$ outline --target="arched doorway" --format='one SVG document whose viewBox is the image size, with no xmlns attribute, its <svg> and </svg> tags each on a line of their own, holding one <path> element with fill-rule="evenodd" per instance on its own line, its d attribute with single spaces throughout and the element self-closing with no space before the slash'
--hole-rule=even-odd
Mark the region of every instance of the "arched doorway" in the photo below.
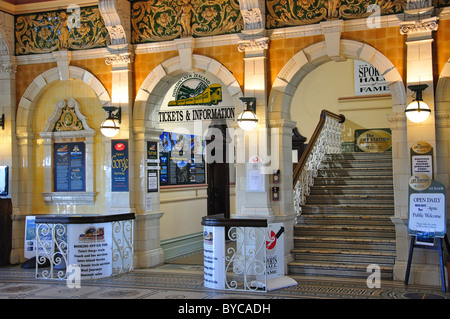
<svg viewBox="0 0 450 319">
<path fill-rule="evenodd" d="M 269 99 L 269 115 L 271 120 L 286 119 L 295 121 L 292 115 L 294 108 L 298 106 L 295 102 L 295 95 L 305 78 L 315 72 L 323 65 L 333 60 L 328 55 L 326 42 L 320 42 L 306 48 L 297 53 L 284 67 L 275 79 Z M 340 54 L 343 58 L 367 62 L 374 66 L 386 80 L 391 92 L 392 100 L 385 108 L 388 116 L 395 114 L 401 120 L 405 121 L 403 113 L 406 102 L 406 93 L 402 79 L 398 71 L 389 59 L 370 45 L 350 40 L 340 40 Z M 390 219 L 395 213 L 394 195 L 399 190 L 394 187 L 394 194 L 389 195 L 392 199 L 392 208 L 385 214 L 390 216 L 384 218 L 383 223 L 389 223 L 389 241 L 395 241 L 395 229 Z M 391 124 L 389 117 L 386 122 L 392 129 L 392 140 L 404 138 L 404 127 Z M 305 229 L 301 229 L 305 235 L 301 238 L 306 241 L 308 236 L 314 236 L 307 231 L 314 229 L 305 220 Z M 340 225 L 329 226 L 334 229 L 348 229 L 352 227 L 357 230 L 359 226 Z M 397 153 L 403 150 L 393 147 L 393 154 L 394 162 L 397 157 Z M 318 225 L 316 229 L 325 229 L 324 225 Z M 319 106 L 318 113 L 327 106 Z M 353 194 L 345 198 L 353 201 Z M 333 250 L 332 254 L 343 254 Z M 349 206 L 345 203 L 339 206 Z M 395 246 L 391 249 L 395 253 Z M 336 173 L 330 170 L 331 175 Z M 293 188 L 284 190 L 288 192 Z M 323 86 L 321 92 L 326 89 Z M 395 162 L 394 164 L 394 176 L 395 174 Z M 341 198 L 338 203 L 342 203 Z"/>
<path fill-rule="evenodd" d="M 221 129 L 229 128 L 234 120 L 235 114 L 239 114 L 242 108 L 239 97 L 243 95 L 239 84 L 230 71 L 213 59 L 198 55 L 192 55 L 193 70 L 184 70 L 180 57 L 172 58 L 158 65 L 146 78 L 138 91 L 133 113 L 135 133 L 144 132 L 144 140 L 152 139 L 162 147 L 163 143 L 160 138 L 163 134 L 175 145 L 190 138 L 195 144 L 199 136 L 205 142 L 208 126 L 216 131 L 212 140 L 218 142 L 216 136 L 222 137 Z M 175 147 L 160 156 L 161 177 L 165 174 L 168 181 L 172 178 L 173 182 L 162 185 L 157 193 L 152 193 L 152 211 L 142 209 L 142 214 L 149 215 L 161 212 L 162 218 L 154 225 L 160 232 L 159 241 L 167 259 L 202 247 L 202 234 L 201 218 L 219 207 L 213 200 L 215 191 L 212 186 L 220 181 L 213 176 L 222 172 L 206 163 L 206 156 L 200 156 L 204 162 L 195 162 L 199 158 L 193 148 L 190 162 L 186 167 L 183 158 L 173 159 L 178 162 L 172 166 L 170 158 Z M 191 96 L 178 94 L 183 86 L 188 91 L 197 91 L 200 79 L 206 79 L 206 87 L 212 90 L 214 85 L 218 84 L 222 93 L 223 102 L 213 100 L 200 102 L 196 100 L 200 95 Z M 198 171 L 207 170 L 206 178 L 202 181 L 193 175 L 194 170 Z M 228 195 L 223 198 L 233 203 L 232 196 Z M 140 175 L 145 174 L 145 167 L 140 166 Z M 177 165 L 177 176 L 171 175 Z M 149 194 L 142 193 L 140 198 L 145 198 Z M 168 159 L 168 165 L 161 165 Z M 180 154 L 185 155 L 184 149 Z M 184 175 L 181 179 L 182 169 Z M 145 155 L 141 154 L 141 160 Z"/>
</svg>

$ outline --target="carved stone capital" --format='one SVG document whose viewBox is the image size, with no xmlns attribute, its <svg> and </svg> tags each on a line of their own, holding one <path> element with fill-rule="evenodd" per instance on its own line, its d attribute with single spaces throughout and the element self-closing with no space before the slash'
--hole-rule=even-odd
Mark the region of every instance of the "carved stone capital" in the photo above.
<svg viewBox="0 0 450 319">
<path fill-rule="evenodd" d="M 125 64 L 132 63 L 134 59 L 134 54 L 130 53 L 126 52 L 128 53 L 116 54 L 106 57 L 105 62 L 108 65 Z"/>
<path fill-rule="evenodd" d="M 436 31 L 438 28 L 438 19 L 440 18 L 434 17 L 425 19 L 421 20 L 411 21 L 402 22 L 400 26 L 400 33 L 403 35 L 407 35 L 419 32 Z"/>
<path fill-rule="evenodd" d="M 269 38 L 265 37 L 263 38 L 239 41 L 238 49 L 240 52 L 244 52 L 258 50 L 267 50 L 269 46 Z"/>
<path fill-rule="evenodd" d="M 17 71 L 17 65 L 13 64 L 1 64 L 0 67 L 0 73 L 9 73 L 11 75 L 15 75 Z"/>
</svg>

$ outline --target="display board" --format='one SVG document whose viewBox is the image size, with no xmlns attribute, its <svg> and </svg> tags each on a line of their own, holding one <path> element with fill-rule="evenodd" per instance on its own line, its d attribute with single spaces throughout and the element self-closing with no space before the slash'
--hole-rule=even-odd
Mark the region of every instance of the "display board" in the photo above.
<svg viewBox="0 0 450 319">
<path fill-rule="evenodd" d="M 205 163 L 203 158 L 205 143 L 201 136 L 182 134 L 171 132 L 163 132 L 160 136 L 160 185 L 177 185 L 204 184 L 206 181 L 206 172 Z"/>
<path fill-rule="evenodd" d="M 111 191 L 116 192 L 125 192 L 129 191 L 129 179 L 128 177 L 129 173 L 128 144 L 128 140 L 112 140 L 111 144 L 112 146 L 111 157 L 112 155 L 111 164 Z"/>
<path fill-rule="evenodd" d="M 426 174 L 419 174 L 411 177 L 409 184 L 409 209 L 408 230 L 410 235 L 416 236 L 418 235 L 424 239 L 428 238 L 431 240 L 435 237 L 444 237 L 446 233 L 446 190 L 443 184 L 430 179 Z"/>
<path fill-rule="evenodd" d="M 85 178 L 85 142 L 74 142 L 72 143 L 54 143 L 54 191 L 57 192 L 86 191 Z"/>
</svg>

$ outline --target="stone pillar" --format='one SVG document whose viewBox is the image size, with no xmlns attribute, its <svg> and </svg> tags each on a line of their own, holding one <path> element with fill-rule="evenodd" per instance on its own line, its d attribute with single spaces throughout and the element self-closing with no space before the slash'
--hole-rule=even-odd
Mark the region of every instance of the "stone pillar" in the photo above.
<svg viewBox="0 0 450 319">
<path fill-rule="evenodd" d="M 105 203 L 107 212 L 134 212 L 134 207 L 133 197 L 131 193 L 135 180 L 134 172 L 133 147 L 134 149 L 132 126 L 132 83 L 132 64 L 133 54 L 129 52 L 118 51 L 106 58 L 106 64 L 112 65 L 112 89 L 111 104 L 116 107 L 121 107 L 121 121 L 119 133 L 111 139 L 107 137 L 103 137 L 105 149 L 105 179 L 105 193 L 106 199 Z M 129 158 L 128 166 L 129 178 L 129 192 L 111 192 L 111 140 L 117 140 L 119 139 L 128 140 L 128 144 L 129 150 L 128 154 Z M 107 115 L 105 111 L 105 120 Z"/>
<path fill-rule="evenodd" d="M 134 185 L 130 185 L 134 198 L 136 213 L 135 242 L 135 265 L 140 268 L 150 267 L 164 262 L 164 253 L 160 246 L 160 220 L 163 214 L 160 210 L 160 191 L 158 186 L 158 192 L 147 192 L 147 176 L 149 163 L 147 161 L 147 142 L 156 142 L 158 147 L 162 130 L 145 128 L 139 131 L 135 130 L 134 135 L 134 155 L 133 153 L 136 179 Z M 157 151 L 159 161 L 159 148 Z"/>
<path fill-rule="evenodd" d="M 266 78 L 267 70 L 265 53 L 268 48 L 268 38 L 263 37 L 257 38 L 252 38 L 239 42 L 239 50 L 245 53 L 245 78 L 244 97 L 256 97 L 256 113 L 258 120 L 258 125 L 252 131 L 243 131 L 238 128 L 236 155 L 237 156 L 236 171 L 237 178 L 236 183 L 236 217 L 269 217 L 274 214 L 271 207 L 270 184 L 270 173 L 265 171 L 263 175 L 264 183 L 264 189 L 257 192 L 251 192 L 247 191 L 247 183 L 249 163 L 258 161 L 262 168 L 270 159 L 269 146 L 268 142 L 269 136 L 267 118 L 267 83 Z"/>
<path fill-rule="evenodd" d="M 407 68 L 406 86 L 421 84 L 427 84 L 428 88 L 423 93 L 424 102 L 431 108 L 431 115 L 422 123 L 414 123 L 406 119 L 398 120 L 393 128 L 396 132 L 392 135 L 397 137 L 398 141 L 392 141 L 397 148 L 398 159 L 394 159 L 394 186 L 396 190 L 395 195 L 395 215 L 392 219 L 396 227 L 397 253 L 396 263 L 394 267 L 394 278 L 398 280 L 404 280 L 409 252 L 410 237 L 407 230 L 408 218 L 408 200 L 409 179 L 411 175 L 410 150 L 413 144 L 424 141 L 432 145 L 436 153 L 436 133 L 433 72 L 433 37 L 432 32 L 438 30 L 437 18 L 433 16 L 435 10 L 428 1 L 408 1 L 407 8 L 405 12 L 405 21 L 401 23 L 400 32 L 406 36 L 407 58 L 406 64 Z M 434 251 L 430 251 L 423 249 L 415 249 L 409 281 L 410 284 L 417 284 L 440 285 L 440 271 L 438 253 Z M 411 103 L 413 92 L 407 88 L 408 99 L 407 104 Z M 433 167 L 437 168 L 435 153 Z"/>
</svg>

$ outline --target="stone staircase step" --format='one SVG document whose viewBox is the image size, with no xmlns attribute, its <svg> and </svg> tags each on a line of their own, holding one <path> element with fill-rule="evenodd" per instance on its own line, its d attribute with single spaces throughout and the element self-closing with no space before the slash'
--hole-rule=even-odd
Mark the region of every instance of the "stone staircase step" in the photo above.
<svg viewBox="0 0 450 319">
<path fill-rule="evenodd" d="M 347 152 L 349 153 L 331 154 L 326 154 L 324 161 L 328 160 L 331 161 L 343 161 L 364 160 L 372 160 L 385 161 L 392 162 L 392 153 L 390 152 L 377 153 L 355 152 Z"/>
<path fill-rule="evenodd" d="M 373 195 L 375 194 L 368 195 L 364 194 L 329 195 L 330 194 L 318 195 L 315 194 L 307 196 L 306 205 L 319 204 L 355 204 L 358 202 L 365 205 L 367 204 L 371 205 L 378 204 L 378 205 L 385 204 L 394 205 L 394 195 Z"/>
<path fill-rule="evenodd" d="M 392 185 L 375 185 L 362 187 L 358 185 L 331 185 L 327 186 L 319 185 L 319 186 L 315 185 L 311 188 L 310 195 L 337 195 L 356 194 L 354 195 L 363 194 L 374 194 L 381 195 L 386 194 L 393 195 L 393 189 Z"/>
<path fill-rule="evenodd" d="M 361 250 L 347 250 L 323 248 L 310 248 L 308 249 L 293 249 L 292 252 L 295 257 L 295 261 L 318 261 L 322 262 L 327 261 L 334 263 L 350 263 L 356 260 L 361 263 L 375 263 L 381 266 L 381 265 L 390 266 L 395 261 L 396 253 L 392 251 L 383 251 Z"/>
<path fill-rule="evenodd" d="M 328 237 L 319 236 L 321 237 L 313 236 L 294 236 L 294 249 L 307 248 L 321 248 L 325 247 L 331 249 L 351 249 L 358 250 L 391 251 L 395 252 L 396 250 L 395 244 L 396 244 L 395 239 L 377 238 L 361 238 L 339 237 L 334 237 L 326 236 Z"/>
<path fill-rule="evenodd" d="M 361 168 L 371 168 L 375 166 L 375 165 L 380 168 L 388 168 L 392 169 L 392 162 L 390 158 L 389 161 L 380 161 L 371 159 L 363 160 L 343 160 L 339 161 L 333 160 L 326 160 L 321 163 L 321 169 L 338 169 Z"/>
<path fill-rule="evenodd" d="M 302 262 L 294 261 L 290 263 L 289 269 L 291 274 L 296 275 L 323 276 L 346 277 L 362 278 L 366 278 L 371 274 L 367 272 L 369 264 L 343 264 L 323 262 Z M 393 268 L 386 266 L 380 266 L 380 275 L 381 279 L 392 279 L 393 273 Z"/>
<path fill-rule="evenodd" d="M 314 186 L 343 186 L 347 185 L 352 186 L 359 186 L 361 187 L 369 185 L 393 185 L 393 175 L 386 175 L 384 176 L 341 176 L 333 178 L 323 177 L 325 176 L 319 176 L 314 179 Z"/>
<path fill-rule="evenodd" d="M 372 226 L 360 225 L 356 226 L 322 225 L 297 225 L 294 230 L 294 236 L 305 236 L 319 234 L 323 233 L 329 236 L 359 237 L 380 238 L 395 238 L 395 226 Z"/>
<path fill-rule="evenodd" d="M 378 226 L 392 226 L 392 222 L 389 216 L 383 215 L 365 215 L 347 214 L 344 213 L 340 214 L 305 214 L 303 218 L 299 219 L 297 225 L 330 225 L 328 224 L 337 225 L 355 225 Z"/>
<path fill-rule="evenodd" d="M 363 215 L 369 213 L 367 214 L 371 214 L 394 215 L 394 209 L 391 204 L 381 205 L 383 204 L 375 205 L 346 204 L 322 205 L 316 204 L 314 205 L 306 205 L 302 207 L 302 216 L 308 214 L 332 213 L 336 214 L 348 212 L 353 213 L 358 213 Z"/>
<path fill-rule="evenodd" d="M 379 168 L 369 167 L 367 168 L 346 168 L 338 169 L 334 168 L 328 169 L 320 169 L 318 173 L 318 177 L 327 177 L 331 178 L 338 177 L 343 177 L 362 176 L 366 177 L 367 176 L 379 176 L 377 177 L 386 176 L 392 176 L 392 168 Z"/>
</svg>

